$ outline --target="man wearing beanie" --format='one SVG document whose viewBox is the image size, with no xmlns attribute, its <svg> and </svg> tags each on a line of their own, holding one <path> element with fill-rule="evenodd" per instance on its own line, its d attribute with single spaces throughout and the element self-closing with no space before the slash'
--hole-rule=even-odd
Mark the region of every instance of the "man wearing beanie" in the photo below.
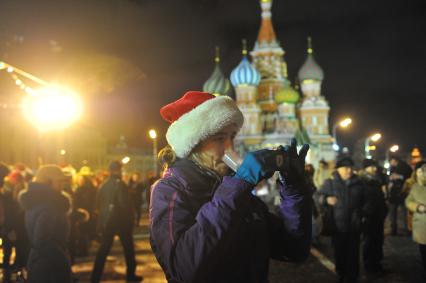
<svg viewBox="0 0 426 283">
<path fill-rule="evenodd" d="M 383 183 L 379 175 L 377 163 L 374 159 L 364 159 L 362 164 L 364 169 L 360 171 L 359 175 L 365 186 L 366 192 L 366 197 L 368 204 L 368 218 L 364 229 L 365 237 L 363 244 L 363 262 L 366 271 L 375 273 L 384 271 L 381 262 L 383 258 L 384 230 L 384 224 L 387 213 L 387 209 L 383 187 Z"/>
<path fill-rule="evenodd" d="M 129 282 L 140 282 L 143 278 L 135 274 L 136 269 L 136 265 L 133 236 L 134 214 L 127 186 L 122 180 L 122 165 L 120 161 L 112 161 L 109 166 L 110 177 L 100 187 L 98 196 L 99 214 L 99 230 L 101 234 L 101 244 L 97 252 L 91 277 L 91 282 L 94 283 L 100 282 L 102 275 L 106 258 L 110 250 L 114 240 L 115 235 L 119 235 L 124 252 L 127 270 L 126 273 L 126 280 Z"/>
<path fill-rule="evenodd" d="M 359 178 L 353 172 L 354 161 L 348 156 L 340 156 L 336 162 L 336 167 L 331 178 L 325 181 L 322 187 L 319 191 L 319 202 L 324 208 L 332 210 L 331 216 L 334 221 L 335 231 L 332 232 L 332 243 L 334 250 L 336 272 L 339 278 L 339 282 L 357 282 L 359 273 L 359 255 L 360 245 L 361 223 L 366 214 L 365 199 L 365 189 L 363 184 Z"/>
<path fill-rule="evenodd" d="M 309 147 L 306 145 L 297 153 L 295 140 L 286 148 L 275 150 L 264 150 L 248 153 L 237 170 L 234 176 L 226 176 L 225 164 L 222 160 L 226 150 L 233 150 L 233 140 L 243 123 L 243 115 L 233 100 L 226 96 L 215 96 L 209 93 L 192 91 L 186 93 L 182 98 L 163 107 L 160 112 L 163 118 L 171 123 L 166 135 L 169 146 L 160 152 L 159 157 L 163 164 L 163 177 L 153 185 L 151 196 L 150 218 L 151 246 L 169 282 L 217 282 L 226 283 L 237 282 L 254 283 L 268 281 L 268 268 L 270 258 L 285 261 L 302 261 L 309 255 L 311 234 L 311 191 L 304 178 L 304 160 Z M 280 171 L 281 177 L 277 184 L 282 200 L 278 215 L 270 214 L 263 202 L 250 193 L 254 187 L 263 180 L 272 176 L 276 171 Z M 284 168 L 281 161 L 286 161 L 289 166 Z"/>
</svg>

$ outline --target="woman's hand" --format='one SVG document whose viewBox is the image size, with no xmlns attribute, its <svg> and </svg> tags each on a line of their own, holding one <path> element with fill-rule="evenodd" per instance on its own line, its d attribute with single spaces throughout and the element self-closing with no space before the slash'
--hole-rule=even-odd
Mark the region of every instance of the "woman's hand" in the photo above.
<svg viewBox="0 0 426 283">
<path fill-rule="evenodd" d="M 256 185 L 263 180 L 271 177 L 277 169 L 275 162 L 271 162 L 272 157 L 276 156 L 276 151 L 265 149 L 247 153 L 241 165 L 238 169 L 235 175 L 237 177 L 244 180 L 249 183 Z"/>
<path fill-rule="evenodd" d="M 309 150 L 309 144 L 304 144 L 301 149 L 297 153 L 297 141 L 293 138 L 291 141 L 291 145 L 283 147 L 281 146 L 277 149 L 283 151 L 283 153 L 287 155 L 284 161 L 285 165 L 283 170 L 280 170 L 280 174 L 287 184 L 294 184 L 299 182 L 304 181 L 305 175 L 305 160 L 307 153 Z"/>
</svg>

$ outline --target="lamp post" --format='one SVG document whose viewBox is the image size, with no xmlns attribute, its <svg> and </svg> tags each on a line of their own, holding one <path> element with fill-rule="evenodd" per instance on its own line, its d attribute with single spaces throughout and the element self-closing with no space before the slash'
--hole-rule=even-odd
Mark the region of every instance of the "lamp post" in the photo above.
<svg viewBox="0 0 426 283">
<path fill-rule="evenodd" d="M 157 163 L 157 134 L 155 130 L 153 129 L 152 128 L 149 132 L 149 135 L 150 137 L 153 141 L 153 157 L 154 173 L 156 177 L 157 175 L 158 168 Z"/>
<path fill-rule="evenodd" d="M 339 126 L 343 128 L 347 128 L 352 122 L 352 119 L 350 118 L 345 118 L 345 119 L 339 122 L 334 124 L 332 129 L 333 141 L 333 148 L 335 151 L 339 151 L 340 148 L 337 142 L 337 129 Z"/>
<path fill-rule="evenodd" d="M 25 117 L 38 131 L 38 148 L 36 149 L 39 160 L 39 166 L 43 161 L 43 156 L 49 160 L 57 155 L 57 147 L 64 150 L 64 130 L 78 120 L 82 114 L 82 103 L 80 97 L 75 93 L 69 90 L 58 86 L 50 85 L 40 89 L 32 90 L 30 95 L 26 95 L 23 100 L 23 106 L 22 110 Z M 52 151 L 47 149 L 44 145 L 48 140 L 42 141 L 42 138 L 49 132 L 56 137 L 56 143 L 48 146 L 48 148 L 54 149 L 55 154 L 52 154 Z M 65 153 L 60 155 L 60 161 L 65 163 L 66 159 Z"/>
<path fill-rule="evenodd" d="M 399 149 L 399 145 L 395 144 L 396 145 L 392 145 L 386 152 L 386 160 L 384 166 L 384 168 L 389 170 L 390 166 L 389 160 L 390 158 L 390 152 L 394 153 L 398 151 Z"/>
<path fill-rule="evenodd" d="M 80 118 L 82 111 L 82 103 L 78 95 L 69 90 L 55 86 L 49 86 L 35 91 L 35 95 L 26 97 L 23 104 L 23 112 L 27 119 L 41 132 L 45 132 L 53 130 L 61 130 L 67 127 Z"/>
<path fill-rule="evenodd" d="M 62 130 L 69 126 L 79 119 L 82 113 L 82 109 L 83 105 L 79 95 L 64 87 L 59 85 L 50 83 L 17 67 L 0 60 L 0 70 L 6 70 L 19 88 L 27 94 L 23 99 L 22 106 L 24 116 L 28 119 L 30 123 L 38 129 L 39 138 L 36 151 L 38 156 L 39 165 L 43 163 L 43 158 L 38 154 L 41 154 L 41 137 L 43 133 L 50 131 L 56 131 L 58 142 L 63 148 L 63 134 Z M 35 89 L 25 83 L 27 79 L 42 87 Z M 61 157 L 65 158 L 66 150 L 61 151 Z M 55 155 L 58 154 L 55 147 Z"/>
<path fill-rule="evenodd" d="M 370 136 L 365 139 L 365 158 L 372 158 L 371 153 L 370 155 L 370 150 L 375 150 L 375 146 L 374 149 L 371 149 L 370 146 L 370 141 L 376 142 L 381 139 L 382 135 L 380 133 L 376 133 Z"/>
</svg>

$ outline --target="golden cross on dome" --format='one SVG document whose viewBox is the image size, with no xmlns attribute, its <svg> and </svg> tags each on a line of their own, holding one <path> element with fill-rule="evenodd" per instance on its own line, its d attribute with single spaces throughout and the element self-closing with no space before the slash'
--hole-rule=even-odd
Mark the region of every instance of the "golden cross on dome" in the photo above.
<svg viewBox="0 0 426 283">
<path fill-rule="evenodd" d="M 215 48 L 215 60 L 214 58 L 215 63 L 219 63 L 220 61 L 220 49 L 217 45 Z"/>
<path fill-rule="evenodd" d="M 242 54 L 244 55 L 247 55 L 248 51 L 247 53 L 247 43 L 246 39 L 242 39 L 242 48 L 243 46 L 242 50 Z"/>
<path fill-rule="evenodd" d="M 308 42 L 308 48 L 307 50 L 308 54 L 312 54 L 313 52 L 312 45 L 312 41 L 311 36 L 308 36 L 307 40 Z"/>
</svg>

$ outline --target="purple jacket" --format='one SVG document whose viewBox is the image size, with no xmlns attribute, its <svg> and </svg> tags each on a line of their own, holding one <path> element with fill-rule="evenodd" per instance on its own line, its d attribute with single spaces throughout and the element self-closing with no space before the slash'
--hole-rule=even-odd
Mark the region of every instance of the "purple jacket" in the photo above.
<svg viewBox="0 0 426 283">
<path fill-rule="evenodd" d="M 169 282 L 246 282 L 268 282 L 268 267 L 270 258 L 286 261 L 301 261 L 307 258 L 310 249 L 311 229 L 311 196 L 308 188 L 289 186 L 279 185 L 282 201 L 280 208 L 280 216 L 269 213 L 263 202 L 251 194 L 252 185 L 235 177 L 224 177 L 222 181 L 218 176 L 200 167 L 190 160 L 182 159 L 174 163 L 168 170 L 163 178 L 153 185 L 150 212 L 151 246 Z"/>
</svg>

